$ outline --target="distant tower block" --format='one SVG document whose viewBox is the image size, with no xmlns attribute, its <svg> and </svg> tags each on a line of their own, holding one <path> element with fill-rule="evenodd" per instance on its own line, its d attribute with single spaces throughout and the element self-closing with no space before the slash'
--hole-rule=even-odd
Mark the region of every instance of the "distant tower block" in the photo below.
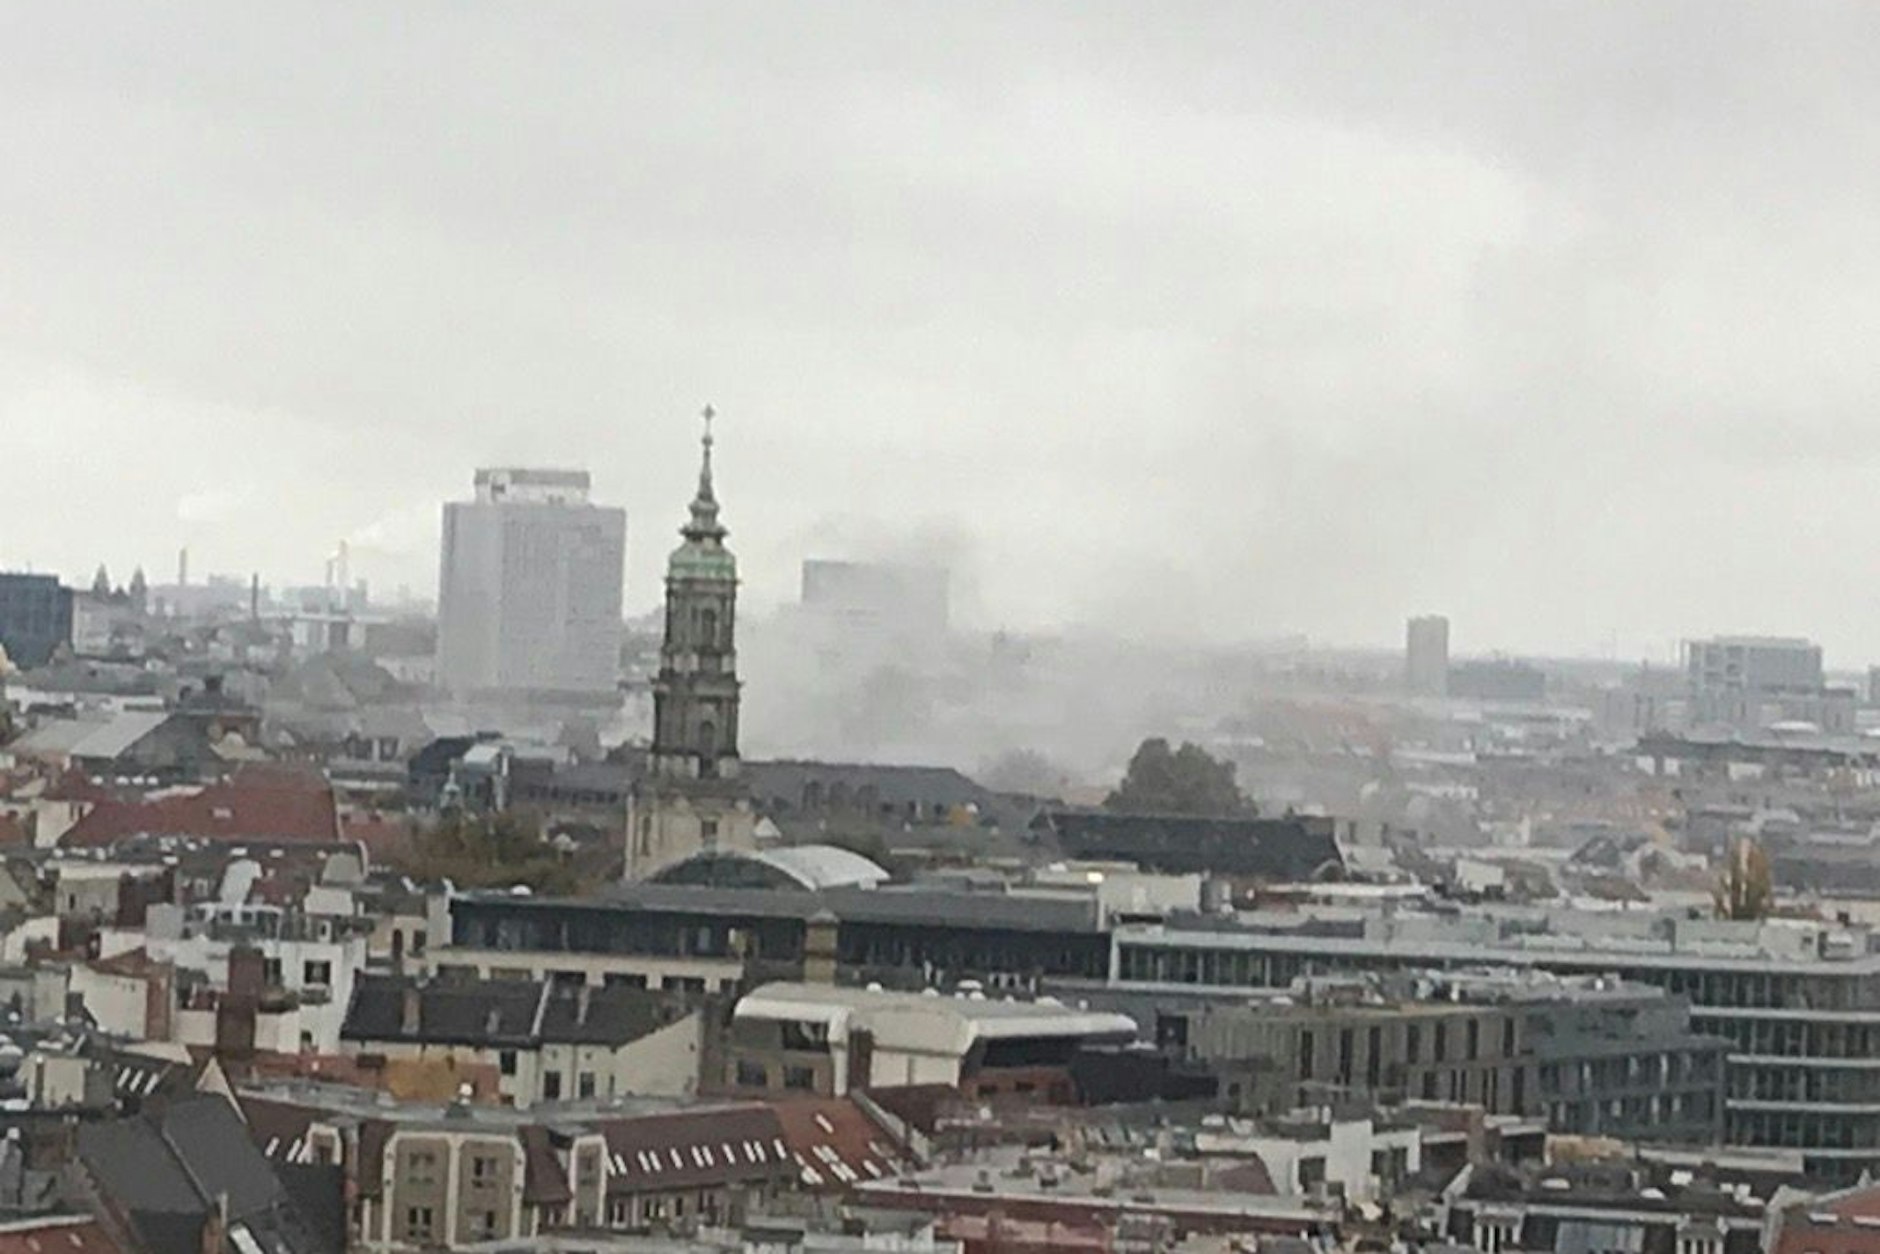
<svg viewBox="0 0 1880 1254">
<path fill-rule="evenodd" d="M 589 500 L 590 478 L 586 471 L 491 467 L 476 472 L 474 500 L 445 504 L 439 594 L 438 679 L 457 698 L 540 696 L 594 702 L 617 702 L 627 516 L 624 510 L 596 505 Z M 342 548 L 328 571 L 332 593 L 342 605 L 351 594 L 349 556 Z"/>
<path fill-rule="evenodd" d="M 1449 662 L 1449 620 L 1436 614 L 1409 618 L 1407 626 L 1405 664 L 1406 689 L 1414 696 L 1441 697 L 1447 695 Z"/>
</svg>

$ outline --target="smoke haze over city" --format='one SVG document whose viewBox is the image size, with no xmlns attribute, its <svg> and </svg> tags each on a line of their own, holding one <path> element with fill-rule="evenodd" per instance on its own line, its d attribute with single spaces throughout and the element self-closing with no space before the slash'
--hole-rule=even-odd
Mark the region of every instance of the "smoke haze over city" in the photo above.
<svg viewBox="0 0 1880 1254">
<path fill-rule="evenodd" d="M 673 486 L 707 399 L 723 412 L 720 476 L 753 607 L 789 601 L 803 555 L 933 555 L 954 569 L 962 622 L 1242 640 L 1298 631 L 1331 643 L 1394 643 L 1405 614 L 1442 607 L 1465 648 L 1668 656 L 1677 637 L 1703 631 L 1808 631 L 1848 666 L 1880 655 L 1880 626 L 1856 594 L 1873 562 L 1880 442 L 1872 419 L 1880 234 L 1875 204 L 1878 14 L 1869 6 L 1255 4 L 798 7 L 764 3 L 683 7 L 212 4 L 88 15 L 67 5 L 18 7 L 0 27 L 0 118 L 8 189 L 0 226 L 0 415 L 8 488 L 0 498 L 0 559 L 84 579 L 99 560 L 164 577 L 184 544 L 199 568 L 310 583 L 340 538 L 376 590 L 436 588 L 439 506 L 488 463 L 586 466 L 598 499 L 629 510 L 627 607 L 650 608 L 683 504 Z"/>
</svg>

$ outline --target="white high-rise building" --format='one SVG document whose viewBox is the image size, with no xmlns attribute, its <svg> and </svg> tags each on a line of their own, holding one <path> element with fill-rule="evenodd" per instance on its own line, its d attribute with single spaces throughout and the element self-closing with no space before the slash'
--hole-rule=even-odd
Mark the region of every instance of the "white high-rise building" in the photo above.
<svg viewBox="0 0 1880 1254">
<path fill-rule="evenodd" d="M 625 510 L 594 505 L 589 499 L 590 477 L 586 471 L 527 469 L 481 469 L 475 475 L 475 500 L 445 504 L 439 601 L 438 682 L 455 696 L 504 695 L 584 696 L 615 693 L 619 668 L 626 526 Z"/>
<path fill-rule="evenodd" d="M 1439 614 L 1409 618 L 1406 631 L 1406 687 L 1413 696 L 1440 697 L 1447 694 L 1449 663 L 1449 620 Z"/>
</svg>

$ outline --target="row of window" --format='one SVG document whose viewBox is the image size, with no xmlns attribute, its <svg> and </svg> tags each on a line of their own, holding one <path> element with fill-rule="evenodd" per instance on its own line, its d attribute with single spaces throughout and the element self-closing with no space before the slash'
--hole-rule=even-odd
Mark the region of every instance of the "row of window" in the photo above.
<svg viewBox="0 0 1880 1254">
<path fill-rule="evenodd" d="M 441 1154 L 434 1149 L 419 1148 L 407 1150 L 404 1155 L 403 1183 L 413 1185 L 435 1185 L 441 1181 Z M 503 1158 L 494 1154 L 471 1154 L 469 1158 L 469 1182 L 475 1186 L 494 1185 L 500 1178 Z"/>
<path fill-rule="evenodd" d="M 1637 1053 L 1619 1057 L 1574 1062 L 1545 1064 L 1538 1070 L 1542 1094 L 1570 1097 L 1644 1086 L 1659 1087 L 1715 1079 L 1719 1065 L 1719 1055 L 1710 1052 Z"/>
<path fill-rule="evenodd" d="M 596 914 L 568 917 L 538 908 L 484 906 L 459 909 L 454 916 L 453 939 L 457 947 L 513 952 L 567 952 L 715 958 L 755 957 L 775 961 L 798 961 L 803 954 L 802 923 L 747 920 L 688 921 L 652 914 Z M 968 930 L 907 924 L 852 924 L 839 931 L 840 961 L 850 966 L 980 973 L 1027 971 L 1101 979 L 1108 973 L 1108 942 L 1098 933 L 1066 935 L 1020 931 Z"/>
<path fill-rule="evenodd" d="M 772 1087 L 770 1068 L 763 1062 L 751 1059 L 739 1059 L 735 1066 L 736 1082 L 742 1088 L 768 1089 Z M 816 1086 L 814 1069 L 798 1065 L 785 1065 L 780 1069 L 781 1087 L 789 1090 L 813 1091 Z"/>
<path fill-rule="evenodd" d="M 1623 978 L 1660 987 L 1687 997 L 1696 1007 L 1752 1007 L 1827 1010 L 1880 1009 L 1880 977 L 1856 975 L 1713 971 L 1651 968 L 1619 969 Z M 1118 973 L 1126 981 L 1278 988 L 1287 986 L 1296 977 L 1324 965 L 1306 955 L 1191 946 L 1128 944 L 1118 946 Z M 1428 964 L 1414 955 L 1353 955 L 1336 960 L 1340 970 L 1389 969 Z M 1615 964 L 1610 958 L 1603 965 L 1609 969 Z"/>
<path fill-rule="evenodd" d="M 1867 1059 L 1880 1056 L 1880 1024 L 1764 1019 L 1749 1019 L 1738 1016 L 1700 1014 L 1693 1017 L 1700 1031 L 1727 1038 L 1738 1052 L 1758 1055 L 1831 1059 Z"/>
<path fill-rule="evenodd" d="M 1739 1065 L 1730 1069 L 1728 1089 L 1730 1098 L 1745 1100 L 1861 1104 L 1880 1104 L 1880 1071 L 1869 1069 Z"/>
<path fill-rule="evenodd" d="M 1805 1111 L 1755 1111 L 1731 1110 L 1728 1117 L 1727 1138 L 1731 1143 L 1770 1147 L 1809 1149 L 1880 1149 L 1880 1121 L 1868 1115 L 1847 1115 Z"/>
<path fill-rule="evenodd" d="M 437 1225 L 435 1208 L 427 1204 L 406 1207 L 404 1239 L 413 1243 L 427 1244 L 443 1240 L 443 1234 Z M 498 1239 L 502 1234 L 499 1211 L 486 1209 L 469 1212 L 468 1221 L 468 1232 L 460 1238 L 472 1241 Z"/>
<path fill-rule="evenodd" d="M 1718 1113 L 1712 1093 L 1696 1091 L 1582 1101 L 1547 1102 L 1543 1111 L 1551 1130 L 1560 1133 L 1588 1134 L 1617 1133 L 1636 1135 L 1641 1131 L 1682 1123 L 1711 1123 Z"/>
</svg>

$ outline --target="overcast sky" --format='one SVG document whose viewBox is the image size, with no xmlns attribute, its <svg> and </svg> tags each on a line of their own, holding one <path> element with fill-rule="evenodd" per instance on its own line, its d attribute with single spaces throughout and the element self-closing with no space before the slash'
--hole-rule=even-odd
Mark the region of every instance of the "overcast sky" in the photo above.
<svg viewBox="0 0 1880 1254">
<path fill-rule="evenodd" d="M 1752 630 L 1815 634 L 1838 666 L 1880 659 L 1880 251 L 1880 6 L 1800 4 L 959 4 L 270 4 L 7 5 L 0 31 L 0 566 L 171 577 L 179 544 L 194 567 L 313 584 L 340 537 L 378 589 L 434 590 L 439 509 L 483 463 L 586 465 L 601 499 L 629 509 L 629 607 L 649 607 L 695 472 L 697 408 L 719 407 L 724 511 L 755 603 L 791 597 L 801 557 L 928 554 L 959 568 L 965 618 L 984 626 L 1080 623 L 1232 640 L 1301 631 L 1326 642 L 1396 642 L 1406 613 L 1447 611 L 1458 650 L 1664 653 L 1679 635 Z"/>
</svg>

